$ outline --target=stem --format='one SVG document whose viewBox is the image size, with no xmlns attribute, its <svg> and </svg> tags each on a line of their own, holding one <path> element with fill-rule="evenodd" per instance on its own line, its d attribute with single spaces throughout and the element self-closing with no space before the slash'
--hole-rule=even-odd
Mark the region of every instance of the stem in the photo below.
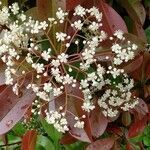
<svg viewBox="0 0 150 150">
<path fill-rule="evenodd" d="M 53 43 L 47 33 L 45 31 L 45 34 L 49 41 L 51 45 L 54 50 L 55 54 L 57 54 L 57 51 Z"/>
<path fill-rule="evenodd" d="M 19 145 L 23 142 L 20 141 L 18 142 L 8 144 L 0 145 L 0 147 L 5 147 L 15 145 Z"/>
</svg>

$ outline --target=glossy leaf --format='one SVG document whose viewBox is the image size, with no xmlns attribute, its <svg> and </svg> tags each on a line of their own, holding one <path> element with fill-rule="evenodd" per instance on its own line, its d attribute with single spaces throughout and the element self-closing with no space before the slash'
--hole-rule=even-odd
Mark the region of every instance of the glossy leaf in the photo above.
<svg viewBox="0 0 150 150">
<path fill-rule="evenodd" d="M 134 21 L 133 24 L 133 28 L 132 33 L 136 35 L 142 40 L 146 42 L 147 42 L 147 40 L 145 32 L 141 24 L 138 24 L 138 23 Z"/>
<path fill-rule="evenodd" d="M 50 101 L 49 105 L 49 109 L 52 110 L 59 109 L 60 106 L 65 106 L 63 105 L 67 104 L 65 110 L 66 108 L 66 117 L 68 121 L 68 123 L 70 130 L 69 132 L 71 136 L 82 141 L 89 142 L 91 142 L 92 138 L 91 130 L 90 125 L 89 118 L 87 114 L 83 111 L 81 107 L 83 103 L 83 94 L 81 90 L 79 89 L 79 85 L 80 84 L 76 83 L 76 87 L 74 88 L 70 85 L 66 85 L 65 88 L 65 92 L 59 96 Z M 79 118 L 83 116 L 81 115 L 86 115 L 86 118 L 82 120 L 85 122 L 86 126 L 84 129 L 79 129 L 74 127 L 75 121 L 74 117 L 76 116 L 80 117 Z"/>
<path fill-rule="evenodd" d="M 35 146 L 37 137 L 37 132 L 34 130 L 29 130 L 31 131 L 27 131 L 23 137 L 22 141 L 21 150 L 35 150 Z"/>
<path fill-rule="evenodd" d="M 135 70 L 140 68 L 143 62 L 143 55 L 138 55 L 140 56 L 134 57 L 136 58 L 132 60 L 127 63 L 123 64 L 125 66 L 123 68 L 126 73 L 131 73 L 135 71 Z"/>
<path fill-rule="evenodd" d="M 61 138 L 60 143 L 63 144 L 71 144 L 77 141 L 78 140 L 69 134 L 71 133 L 67 133 Z"/>
<path fill-rule="evenodd" d="M 48 149 L 55 150 L 55 148 L 53 144 L 46 136 L 38 135 L 37 138 L 36 144 L 40 145 L 46 149 L 44 150 L 50 150 Z"/>
<path fill-rule="evenodd" d="M 23 96 L 19 98 L 13 93 L 12 89 L 13 88 L 9 86 L 1 93 L 0 94 L 0 105 L 1 103 L 0 112 L 0 118 L 1 116 L 0 123 L 0 135 L 5 133 L 9 131 L 23 116 L 28 108 L 31 104 L 35 97 L 35 94 L 30 90 L 26 90 L 23 94 Z"/>
<path fill-rule="evenodd" d="M 51 16 L 52 18 L 52 11 L 54 14 L 55 12 L 53 12 L 51 3 L 53 1 L 49 0 L 37 0 L 36 2 L 38 15 L 39 19 L 43 21 L 43 20 L 47 20 L 49 16 L 50 17 Z M 53 8 L 53 10 L 55 6 L 54 4 Z"/>
<path fill-rule="evenodd" d="M 134 109 L 140 114 L 145 115 L 149 112 L 148 107 L 144 100 L 140 99 L 139 98 L 139 103 Z"/>
<path fill-rule="evenodd" d="M 123 31 L 124 32 L 128 32 L 127 29 L 126 25 L 124 21 L 118 13 L 111 7 L 106 3 L 101 0 L 97 2 L 97 6 L 103 14 L 103 18 L 102 21 L 103 25 L 102 29 L 108 33 L 110 35 L 112 35 L 114 32 L 115 31 L 119 29 Z"/>
<path fill-rule="evenodd" d="M 77 5 L 81 4 L 86 0 L 66 0 L 66 9 L 70 11 L 74 9 Z"/>
<path fill-rule="evenodd" d="M 128 136 L 130 138 L 132 138 L 138 135 L 143 132 L 145 127 L 146 127 L 147 123 L 147 117 L 143 117 L 143 119 L 139 120 L 137 120 L 133 123 L 131 125 L 129 129 Z"/>
<path fill-rule="evenodd" d="M 135 1 L 131 0 L 125 0 L 127 1 L 122 0 L 120 1 L 122 5 L 126 10 L 132 19 L 136 21 L 140 24 L 143 25 L 145 21 L 146 14 L 145 10 L 143 6 L 139 0 L 133 0 Z"/>
<path fill-rule="evenodd" d="M 56 130 L 53 126 L 53 125 L 48 124 L 44 118 L 40 118 L 41 123 L 44 129 L 49 136 L 53 141 L 58 141 L 61 137 L 62 134 Z"/>
<path fill-rule="evenodd" d="M 92 134 L 93 136 L 98 138 L 100 136 L 104 133 L 108 124 L 108 119 L 102 114 L 100 110 L 96 108 L 97 109 L 95 109 L 91 112 L 90 119 L 91 124 Z"/>
<path fill-rule="evenodd" d="M 95 142 L 89 145 L 86 150 L 109 150 L 113 147 L 115 140 L 112 138 L 106 138 L 104 139 L 98 140 Z"/>
</svg>

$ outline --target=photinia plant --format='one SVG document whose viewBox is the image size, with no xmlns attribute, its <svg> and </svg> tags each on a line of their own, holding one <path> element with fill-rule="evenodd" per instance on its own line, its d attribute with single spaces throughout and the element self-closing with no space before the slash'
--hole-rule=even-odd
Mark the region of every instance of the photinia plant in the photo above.
<svg viewBox="0 0 150 150">
<path fill-rule="evenodd" d="M 143 140 L 132 141 L 132 139 L 140 136 L 149 122 L 150 75 L 150 57 L 146 35 L 149 31 L 144 32 L 143 26 L 146 19 L 146 10 L 140 0 L 114 1 L 92 0 L 66 1 L 36 0 L 36 7 L 31 6 L 32 8 L 26 11 L 24 7 L 27 6 L 27 1 L 12 2 L 2 1 L 0 13 L 0 54 L 1 58 L 0 83 L 0 134 L 3 142 L 2 146 L 13 146 L 22 150 L 45 149 L 52 149 L 56 150 L 63 149 L 110 150 L 123 149 L 144 149 L 144 144 L 149 147 L 146 135 Z M 123 6 L 124 9 L 115 11 L 115 5 L 119 6 Z M 9 143 L 10 140 L 17 137 L 17 142 Z M 149 2 L 144 2 L 145 7 L 149 7 Z M 124 14 L 123 19 L 117 12 Z"/>
</svg>

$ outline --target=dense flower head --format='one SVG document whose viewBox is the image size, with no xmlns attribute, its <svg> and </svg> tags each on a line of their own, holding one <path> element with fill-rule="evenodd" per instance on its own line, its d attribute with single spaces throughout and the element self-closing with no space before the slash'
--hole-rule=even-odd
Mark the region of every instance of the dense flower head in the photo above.
<svg viewBox="0 0 150 150">
<path fill-rule="evenodd" d="M 73 90 L 77 88 L 83 95 L 81 109 L 85 112 L 90 113 L 96 106 L 97 103 L 105 117 L 115 117 L 122 111 L 127 111 L 135 107 L 138 103 L 138 98 L 132 96 L 132 88 L 134 87 L 134 83 L 133 79 L 130 79 L 128 75 L 124 73 L 124 70 L 117 67 L 123 63 L 132 60 L 135 56 L 135 51 L 139 48 L 136 44 L 126 40 L 124 33 L 120 30 L 115 31 L 111 38 L 107 33 L 100 28 L 102 25 L 101 21 L 102 19 L 102 13 L 95 7 L 87 9 L 79 5 L 75 9 L 73 15 L 80 18 L 72 22 L 68 18 L 68 13 L 59 8 L 56 14 L 56 18 L 48 18 L 48 20 L 42 22 L 35 20 L 31 17 L 27 17 L 24 13 L 19 13 L 20 11 L 17 3 L 14 3 L 10 8 L 4 7 L 0 11 L 0 23 L 3 28 L 5 26 L 1 33 L 0 46 L 0 52 L 1 60 L 6 64 L 5 77 L 5 84 L 13 86 L 12 90 L 17 96 L 19 93 L 20 83 L 18 83 L 18 76 L 25 77 L 30 72 L 33 80 L 25 87 L 28 89 L 32 89 L 38 98 L 47 103 L 53 101 L 58 97 L 62 95 L 66 92 L 67 86 L 70 86 Z M 58 131 L 63 133 L 69 130 L 67 118 L 65 118 L 67 111 L 66 103 L 60 107 L 62 109 L 46 111 L 46 119 L 49 124 L 53 124 Z M 103 50 L 102 43 L 106 40 L 112 41 L 112 44 L 109 49 L 112 55 L 105 56 L 105 63 L 100 62 L 101 53 Z M 53 40 L 51 34 L 51 27 L 60 24 L 67 22 L 68 19 L 70 24 L 68 28 L 73 32 L 73 35 L 68 32 L 64 31 L 60 28 L 53 35 Z M 84 121 L 77 119 L 74 125 L 75 128 L 84 128 Z M 11 19 L 12 12 L 17 18 L 15 21 Z M 48 46 L 45 49 L 44 45 Z M 101 93 L 100 95 L 96 93 Z"/>
</svg>

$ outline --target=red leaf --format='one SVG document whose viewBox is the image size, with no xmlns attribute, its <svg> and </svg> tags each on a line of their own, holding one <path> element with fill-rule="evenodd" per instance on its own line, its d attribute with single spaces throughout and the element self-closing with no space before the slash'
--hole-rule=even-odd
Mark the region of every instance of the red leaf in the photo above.
<svg viewBox="0 0 150 150">
<path fill-rule="evenodd" d="M 76 116 L 73 115 L 68 113 L 67 116 L 68 124 L 70 128 L 69 134 L 75 138 L 81 141 L 87 142 L 90 143 L 92 139 L 90 139 L 88 135 L 86 130 L 84 129 L 86 128 L 82 129 L 76 128 L 74 127 L 75 121 L 74 117 Z M 86 122 L 85 123 L 87 126 Z"/>
<path fill-rule="evenodd" d="M 49 109 L 52 110 L 56 110 L 61 106 L 65 106 L 67 107 L 63 109 L 66 110 L 66 115 L 69 127 L 70 127 L 70 135 L 77 139 L 78 139 L 85 142 L 90 142 L 92 141 L 92 137 L 90 125 L 89 118 L 87 114 L 83 111 L 81 107 L 83 103 L 83 94 L 81 90 L 79 89 L 79 85 L 80 84 L 76 83 L 76 87 L 74 88 L 70 85 L 66 85 L 65 88 L 65 92 L 59 96 L 50 101 L 49 105 Z M 86 115 L 86 118 L 82 120 L 84 121 L 86 126 L 85 127 L 84 129 L 79 129 L 74 127 L 75 121 L 74 117 L 77 116 L 80 118 L 83 116 L 81 115 Z"/>
<path fill-rule="evenodd" d="M 95 109 L 91 112 L 90 119 L 91 124 L 92 134 L 93 136 L 98 138 L 98 137 L 102 135 L 106 129 L 107 125 L 108 125 L 108 121 L 106 117 L 102 114 L 100 110 L 96 108 L 97 109 Z"/>
<path fill-rule="evenodd" d="M 135 150 L 135 149 L 132 144 L 128 143 L 127 142 L 126 149 L 127 150 Z"/>
<path fill-rule="evenodd" d="M 49 18 L 52 11 L 52 6 L 50 5 L 50 1 L 48 0 L 36 0 L 37 10 L 38 16 L 40 20 L 47 20 L 48 18 L 48 16 Z"/>
<path fill-rule="evenodd" d="M 86 0 L 66 0 L 66 6 L 67 10 L 73 10 L 77 5 L 81 4 Z"/>
<path fill-rule="evenodd" d="M 111 125 L 110 127 L 110 124 L 107 128 L 107 131 L 114 134 L 121 136 L 123 135 L 123 132 L 121 128 L 117 126 L 112 125 L 114 126 Z"/>
<path fill-rule="evenodd" d="M 84 97 L 82 92 L 83 91 L 79 89 L 79 83 L 76 83 L 76 87 L 74 88 L 70 85 L 66 86 L 66 90 L 68 97 L 68 110 L 74 114 L 76 114 L 79 118 L 83 116 L 84 114 L 86 117 L 86 118 L 82 120 L 84 121 L 86 126 L 85 127 L 84 129 L 80 129 L 74 128 L 73 119 L 74 121 L 74 115 L 71 122 L 70 119 L 72 118 L 69 118 L 71 130 L 70 134 L 74 136 L 76 138 L 82 140 L 84 140 L 84 138 L 88 140 L 87 142 L 91 142 L 92 140 L 91 125 L 90 123 L 88 114 L 84 111 L 83 110 L 81 107 L 83 103 Z M 73 110 L 74 108 L 74 112 Z"/>
<path fill-rule="evenodd" d="M 145 9 L 144 8 L 140 1 L 138 0 L 132 1 L 134 0 L 121 0 L 122 6 L 125 8 L 129 15 L 132 19 L 133 20 L 134 20 L 140 24 L 143 25 L 145 21 L 146 15 Z"/>
<path fill-rule="evenodd" d="M 147 104 L 145 103 L 146 102 L 141 99 L 139 99 L 139 103 L 134 109 L 140 114 L 145 115 L 149 112 Z"/>
<path fill-rule="evenodd" d="M 63 144 L 72 144 L 76 142 L 78 140 L 69 134 L 71 133 L 67 133 L 61 138 L 60 143 Z"/>
<path fill-rule="evenodd" d="M 143 62 L 143 55 L 140 55 L 138 56 L 134 59 L 131 61 L 127 63 L 127 66 L 125 62 L 124 66 L 123 69 L 124 69 L 126 73 L 131 73 L 135 71 L 136 69 L 140 68 Z"/>
<path fill-rule="evenodd" d="M 103 24 L 102 29 L 108 33 L 110 35 L 112 35 L 114 32 L 115 31 L 119 29 L 123 31 L 124 32 L 128 32 L 127 29 L 126 25 L 124 21 L 118 13 L 111 7 L 106 3 L 105 3 L 101 0 L 97 2 L 97 6 L 103 14 L 102 22 Z"/>
<path fill-rule="evenodd" d="M 27 131 L 23 137 L 22 141 L 21 150 L 35 150 L 36 141 L 37 137 L 37 132 L 34 130 L 29 130 L 31 131 Z"/>
<path fill-rule="evenodd" d="M 146 42 L 147 42 L 147 40 L 145 32 L 142 26 L 143 25 L 141 25 L 136 22 L 134 22 L 133 25 L 133 34 L 137 35 L 140 39 Z"/>
<path fill-rule="evenodd" d="M 143 132 L 144 129 L 147 123 L 147 117 L 145 116 L 146 117 L 142 117 L 144 118 L 140 120 L 136 120 L 136 122 L 132 123 L 132 124 L 129 129 L 128 134 L 128 138 L 132 138 L 138 135 Z"/>
<path fill-rule="evenodd" d="M 89 145 L 86 150 L 109 150 L 113 147 L 115 140 L 116 139 L 110 138 L 106 138 L 104 139 L 98 140 L 95 142 Z"/>
<path fill-rule="evenodd" d="M 23 116 L 35 97 L 35 94 L 30 90 L 28 90 L 24 91 L 23 96 L 19 98 L 13 93 L 12 89 L 13 88 L 9 86 L 1 93 L 0 94 L 0 127 L 0 135 L 1 135 L 9 131 Z"/>
</svg>

